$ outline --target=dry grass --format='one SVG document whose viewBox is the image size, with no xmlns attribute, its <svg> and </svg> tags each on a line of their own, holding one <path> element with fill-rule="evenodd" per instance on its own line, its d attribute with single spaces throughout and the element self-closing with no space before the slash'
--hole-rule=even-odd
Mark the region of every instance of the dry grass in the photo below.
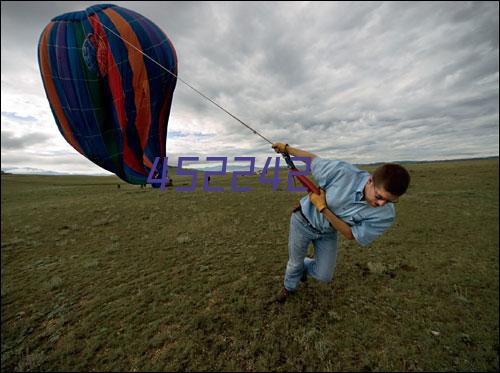
<svg viewBox="0 0 500 373">
<path fill-rule="evenodd" d="M 223 185 L 228 190 L 220 193 L 160 191 L 122 184 L 118 190 L 116 178 L 88 177 L 37 177 L 2 175 L 2 248 L 1 253 L 2 371 L 63 370 L 163 371 L 167 370 L 324 371 L 412 371 L 498 371 L 499 288 L 498 213 L 498 160 L 409 165 L 414 183 L 397 208 L 397 223 L 368 249 L 351 242 L 342 242 L 334 282 L 326 285 L 312 281 L 283 306 L 267 303 L 281 287 L 287 256 L 289 209 L 302 194 L 286 192 L 286 185 L 276 192 L 249 176 L 238 184 L 255 187 L 251 193 L 232 193 L 230 177 L 212 177 L 211 186 Z M 173 177 L 177 186 L 188 181 Z"/>
</svg>

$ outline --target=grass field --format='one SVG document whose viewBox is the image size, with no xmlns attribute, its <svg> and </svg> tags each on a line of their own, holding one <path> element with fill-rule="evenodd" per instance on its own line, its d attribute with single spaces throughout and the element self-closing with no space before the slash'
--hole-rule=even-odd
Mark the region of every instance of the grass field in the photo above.
<svg viewBox="0 0 500 373">
<path fill-rule="evenodd" d="M 211 186 L 222 185 L 228 190 L 220 193 L 162 191 L 125 184 L 114 177 L 57 177 L 1 175 L 1 289 L 2 371 L 162 371 L 166 370 L 255 371 L 499 371 L 499 167 L 498 159 L 408 165 L 413 184 L 397 206 L 397 221 L 390 230 L 366 249 L 351 241 L 341 241 L 334 282 L 325 285 L 312 280 L 284 305 L 269 304 L 281 287 L 287 259 L 287 241 L 291 206 L 304 194 L 288 192 L 284 183 L 276 193 L 253 177 L 242 178 L 238 184 L 255 188 L 249 193 L 232 193 L 230 177 L 212 177 Z M 187 181 L 174 177 L 177 186 Z"/>
</svg>

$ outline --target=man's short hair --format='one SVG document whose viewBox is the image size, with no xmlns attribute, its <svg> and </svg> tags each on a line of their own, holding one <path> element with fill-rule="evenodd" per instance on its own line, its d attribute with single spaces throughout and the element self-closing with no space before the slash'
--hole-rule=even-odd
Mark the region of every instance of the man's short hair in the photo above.
<svg viewBox="0 0 500 373">
<path fill-rule="evenodd" d="M 373 174 L 373 179 L 374 185 L 378 187 L 382 187 L 388 192 L 394 195 L 399 196 L 403 195 L 406 191 L 409 185 L 410 181 L 410 176 L 407 170 L 403 167 L 397 164 L 388 163 L 381 166 L 376 169 Z"/>
</svg>

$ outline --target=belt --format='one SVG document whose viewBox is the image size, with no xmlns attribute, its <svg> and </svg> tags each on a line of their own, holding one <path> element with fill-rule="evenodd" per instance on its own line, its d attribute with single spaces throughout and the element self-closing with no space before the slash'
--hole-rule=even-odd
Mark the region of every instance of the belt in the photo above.
<svg viewBox="0 0 500 373">
<path fill-rule="evenodd" d="M 292 212 L 294 213 L 298 211 L 309 226 L 316 231 L 321 233 L 318 229 L 314 227 L 303 213 L 301 207 L 300 203 L 299 203 L 293 208 Z"/>
</svg>

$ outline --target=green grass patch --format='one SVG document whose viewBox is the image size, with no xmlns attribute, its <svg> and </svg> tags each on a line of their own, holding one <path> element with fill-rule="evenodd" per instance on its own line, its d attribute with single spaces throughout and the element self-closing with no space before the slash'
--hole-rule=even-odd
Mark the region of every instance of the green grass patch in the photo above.
<svg viewBox="0 0 500 373">
<path fill-rule="evenodd" d="M 290 208 L 303 194 L 286 192 L 286 180 L 275 193 L 269 185 L 260 184 L 257 176 L 240 178 L 237 185 L 253 187 L 249 193 L 231 193 L 231 176 L 212 177 L 211 186 L 224 186 L 225 192 L 179 192 L 128 185 L 113 177 L 59 177 L 2 175 L 1 307 L 2 321 L 2 371 L 151 371 L 180 370 L 243 371 L 499 371 L 499 282 L 498 159 L 408 165 L 413 184 L 397 206 L 397 219 L 392 229 L 366 249 L 351 241 L 341 241 L 334 282 L 325 285 L 312 280 L 283 306 L 269 303 L 282 286 L 286 261 Z M 175 186 L 190 184 L 189 178 L 174 177 Z M 201 174 L 197 186 L 203 186 Z"/>
</svg>

